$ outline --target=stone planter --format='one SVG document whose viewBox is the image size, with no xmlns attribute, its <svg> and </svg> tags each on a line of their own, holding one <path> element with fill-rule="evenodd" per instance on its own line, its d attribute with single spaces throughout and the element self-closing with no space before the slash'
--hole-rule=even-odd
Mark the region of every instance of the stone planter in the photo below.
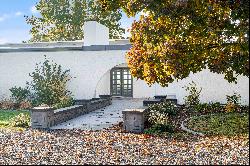
<svg viewBox="0 0 250 166">
<path fill-rule="evenodd" d="M 31 109 L 30 108 L 31 116 L 31 127 L 34 128 L 48 128 L 54 125 L 54 109 L 50 107 L 35 107 Z"/>
<path fill-rule="evenodd" d="M 127 109 L 123 111 L 122 110 L 123 118 L 123 129 L 128 132 L 137 133 L 142 133 L 144 130 L 144 125 L 146 118 L 146 109 Z"/>
</svg>

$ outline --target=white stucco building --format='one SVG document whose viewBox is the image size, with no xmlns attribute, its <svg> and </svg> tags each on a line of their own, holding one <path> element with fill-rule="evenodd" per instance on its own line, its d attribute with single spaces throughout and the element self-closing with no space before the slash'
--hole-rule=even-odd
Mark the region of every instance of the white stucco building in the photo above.
<svg viewBox="0 0 250 166">
<path fill-rule="evenodd" d="M 226 102 L 226 95 L 231 95 L 235 92 L 241 95 L 243 104 L 249 104 L 249 77 L 238 76 L 238 84 L 230 83 L 224 80 L 224 76 L 204 70 L 200 73 L 192 74 L 186 79 L 172 83 L 169 87 L 163 88 L 157 84 L 150 87 L 143 81 L 132 78 L 127 67 L 126 62 L 125 55 L 131 46 L 128 40 L 108 40 L 108 29 L 102 25 L 96 22 L 89 22 L 84 26 L 85 36 L 84 41 L 65 42 L 35 43 L 25 44 L 10 44 L 0 45 L 0 96 L 10 96 L 10 87 L 18 86 L 25 87 L 26 81 L 30 81 L 29 73 L 34 71 L 36 63 L 43 62 L 45 54 L 51 60 L 61 65 L 65 69 L 70 69 L 71 76 L 73 77 L 68 87 L 73 93 L 75 99 L 87 99 L 95 97 L 99 95 L 110 94 L 114 96 L 121 96 L 137 98 L 148 98 L 157 95 L 176 95 L 179 104 L 184 102 L 183 97 L 188 94 L 183 87 L 193 81 L 200 87 L 202 87 L 201 102 L 218 101 L 224 103 Z"/>
</svg>

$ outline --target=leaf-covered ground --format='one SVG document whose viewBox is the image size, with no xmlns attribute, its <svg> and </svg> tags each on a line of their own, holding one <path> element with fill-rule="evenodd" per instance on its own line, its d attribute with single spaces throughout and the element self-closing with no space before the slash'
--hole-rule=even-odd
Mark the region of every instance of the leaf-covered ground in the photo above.
<svg viewBox="0 0 250 166">
<path fill-rule="evenodd" d="M 170 164 L 249 164 L 249 144 L 248 135 L 244 136 L 227 137 L 223 136 L 205 137 L 199 137 L 193 136 L 182 139 L 155 137 L 142 134 L 135 134 L 123 133 L 116 131 L 103 131 L 95 132 L 79 130 L 51 130 L 49 131 L 28 129 L 23 131 L 12 131 L 12 132 L 2 129 L 0 132 L 0 164 L 87 164 Z"/>
</svg>

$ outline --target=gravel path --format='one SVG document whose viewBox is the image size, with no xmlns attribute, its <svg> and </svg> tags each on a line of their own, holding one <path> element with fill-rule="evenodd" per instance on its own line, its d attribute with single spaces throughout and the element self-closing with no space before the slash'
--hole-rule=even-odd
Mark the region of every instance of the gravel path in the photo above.
<svg viewBox="0 0 250 166">
<path fill-rule="evenodd" d="M 68 121 L 55 126 L 51 127 L 51 129 L 73 129 L 96 130 L 100 130 L 106 128 L 108 128 L 122 121 L 122 111 L 126 109 L 133 108 L 138 108 L 143 106 L 143 99 L 115 99 L 115 97 L 112 101 L 112 105 L 108 106 L 105 108 L 99 109 L 84 115 L 78 117 Z"/>
<path fill-rule="evenodd" d="M 127 164 L 148 164 L 179 164 L 183 165 L 190 164 L 224 164 L 249 164 L 249 142 L 248 137 L 237 137 L 233 138 L 221 137 L 194 137 L 197 139 L 183 140 L 170 139 L 143 135 L 106 131 L 93 132 L 75 129 L 71 130 L 48 130 L 50 131 L 34 130 L 29 129 L 21 132 L 10 132 L 0 131 L 0 165 L 7 164 L 9 165 L 14 164 L 120 164 L 118 165 Z"/>
</svg>

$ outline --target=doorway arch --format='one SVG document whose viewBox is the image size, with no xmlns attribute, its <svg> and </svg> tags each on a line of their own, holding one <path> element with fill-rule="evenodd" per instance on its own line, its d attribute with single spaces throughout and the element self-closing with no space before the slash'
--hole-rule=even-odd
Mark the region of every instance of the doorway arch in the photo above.
<svg viewBox="0 0 250 166">
<path fill-rule="evenodd" d="M 129 68 L 128 68 L 126 63 L 122 64 L 121 64 L 117 66 L 116 66 L 110 70 L 110 94 L 113 96 L 129 97 L 133 97 L 133 79 L 130 73 Z"/>
</svg>

